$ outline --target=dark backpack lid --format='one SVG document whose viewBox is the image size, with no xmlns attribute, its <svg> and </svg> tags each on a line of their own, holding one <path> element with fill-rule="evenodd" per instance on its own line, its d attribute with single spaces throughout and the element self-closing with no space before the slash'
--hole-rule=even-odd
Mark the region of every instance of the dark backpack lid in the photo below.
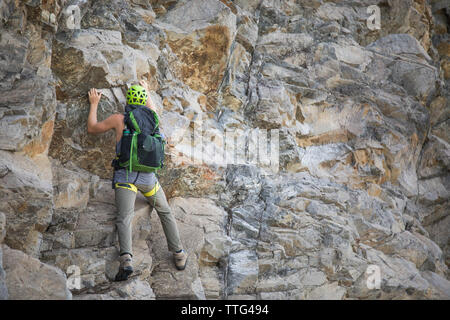
<svg viewBox="0 0 450 320">
<path fill-rule="evenodd" d="M 147 134 L 160 134 L 159 130 L 158 121 L 158 117 L 156 113 L 148 107 L 139 105 L 131 105 L 127 104 L 125 108 L 124 120 L 125 124 L 130 130 L 134 130 L 133 124 L 130 117 L 131 110 L 137 123 L 142 133 Z"/>
</svg>

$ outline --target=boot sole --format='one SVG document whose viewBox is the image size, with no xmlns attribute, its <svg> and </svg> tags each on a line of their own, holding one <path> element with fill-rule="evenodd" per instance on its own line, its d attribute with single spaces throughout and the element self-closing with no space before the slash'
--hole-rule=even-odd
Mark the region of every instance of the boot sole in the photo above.
<svg viewBox="0 0 450 320">
<path fill-rule="evenodd" d="M 124 281 L 128 280 L 128 277 L 133 273 L 133 269 L 123 269 L 119 271 L 115 278 L 115 281 Z"/>
</svg>

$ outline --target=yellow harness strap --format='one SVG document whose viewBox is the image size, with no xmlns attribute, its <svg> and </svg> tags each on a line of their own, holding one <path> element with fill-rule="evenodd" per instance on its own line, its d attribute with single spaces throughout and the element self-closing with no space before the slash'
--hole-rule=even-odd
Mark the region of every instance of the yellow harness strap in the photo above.
<svg viewBox="0 0 450 320">
<path fill-rule="evenodd" d="M 130 190 L 136 193 L 137 193 L 138 189 L 137 188 L 134 184 L 128 183 L 116 183 L 115 186 L 117 188 L 122 188 Z"/>
<path fill-rule="evenodd" d="M 144 196 L 147 197 L 153 196 L 159 189 L 160 187 L 159 182 L 156 182 L 155 187 L 151 190 L 146 193 L 143 193 Z"/>
</svg>

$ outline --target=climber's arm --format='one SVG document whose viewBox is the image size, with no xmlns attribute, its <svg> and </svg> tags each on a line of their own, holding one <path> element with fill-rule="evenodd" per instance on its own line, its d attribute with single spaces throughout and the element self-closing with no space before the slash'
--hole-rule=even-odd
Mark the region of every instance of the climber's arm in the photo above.
<svg viewBox="0 0 450 320">
<path fill-rule="evenodd" d="M 87 123 L 87 127 L 88 133 L 95 134 L 99 134 L 115 128 L 116 132 L 120 132 L 119 128 L 123 121 L 123 115 L 119 114 L 114 114 L 110 116 L 106 119 L 100 122 L 97 121 L 97 112 L 98 104 L 100 100 L 102 94 L 93 87 L 89 92 L 90 109 L 88 118 Z"/>
<path fill-rule="evenodd" d="M 151 100 L 150 96 L 149 96 L 146 103 L 146 106 L 155 112 L 157 112 L 156 107 Z"/>
<path fill-rule="evenodd" d="M 150 97 L 149 86 L 146 80 L 141 80 L 140 79 L 139 84 L 147 90 L 148 98 L 146 102 L 146 107 L 150 108 L 152 110 L 156 113 L 157 113 L 157 109 Z"/>
</svg>

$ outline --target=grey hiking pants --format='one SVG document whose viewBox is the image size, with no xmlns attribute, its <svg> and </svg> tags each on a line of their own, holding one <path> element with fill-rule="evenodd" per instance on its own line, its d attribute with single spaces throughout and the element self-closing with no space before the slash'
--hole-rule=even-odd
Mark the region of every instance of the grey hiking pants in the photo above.
<svg viewBox="0 0 450 320">
<path fill-rule="evenodd" d="M 175 218 L 172 214 L 163 190 L 157 182 L 157 186 L 150 186 L 127 183 L 117 183 L 115 189 L 115 199 L 117 210 L 117 214 L 116 225 L 118 233 L 120 251 L 120 255 L 127 253 L 132 254 L 132 228 L 131 224 L 134 213 L 134 206 L 138 190 L 146 197 L 150 206 L 150 213 L 155 208 L 160 219 L 167 241 L 169 251 L 175 252 L 181 250 L 182 246 Z M 154 193 L 156 187 L 160 187 Z"/>
</svg>

